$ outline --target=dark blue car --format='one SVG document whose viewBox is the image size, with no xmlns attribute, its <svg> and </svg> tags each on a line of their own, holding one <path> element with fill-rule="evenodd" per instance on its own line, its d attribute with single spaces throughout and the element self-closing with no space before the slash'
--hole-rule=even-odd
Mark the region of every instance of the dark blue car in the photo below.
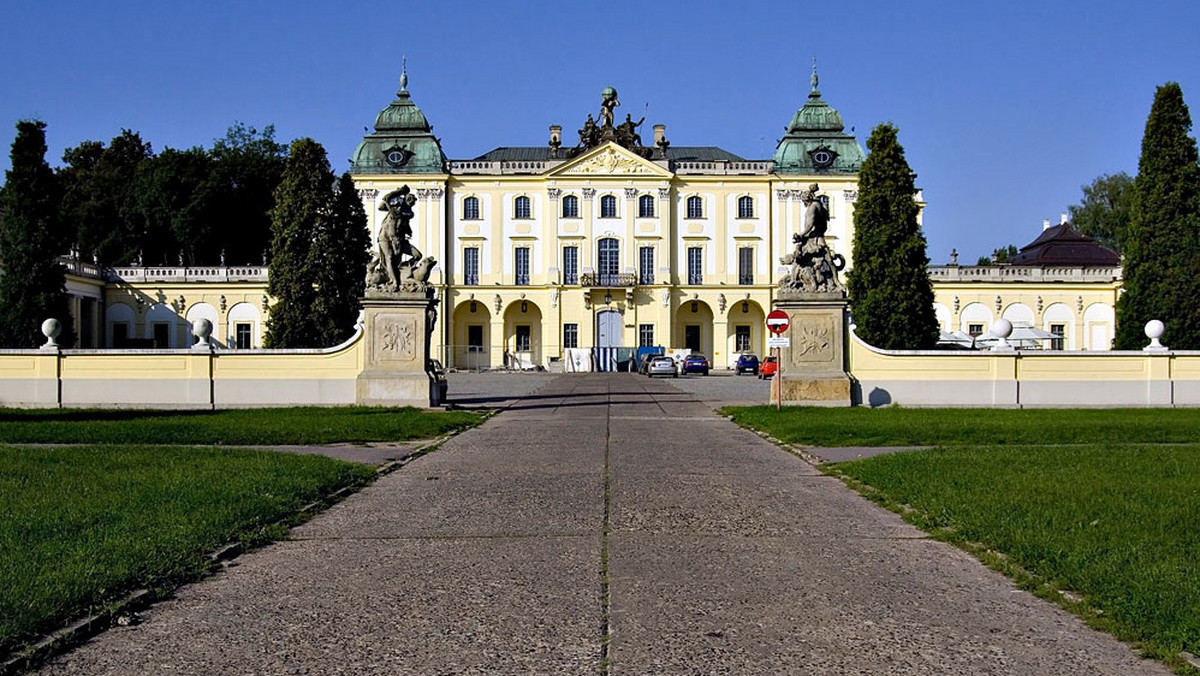
<svg viewBox="0 0 1200 676">
<path fill-rule="evenodd" d="M 692 354 L 685 358 L 681 369 L 684 374 L 691 373 L 698 373 L 707 376 L 710 369 L 710 363 L 706 356 L 699 354 Z"/>
<path fill-rule="evenodd" d="M 737 375 L 747 372 L 751 373 L 757 376 L 759 371 L 759 360 L 757 355 L 748 353 L 740 355 L 735 365 L 735 371 Z"/>
</svg>

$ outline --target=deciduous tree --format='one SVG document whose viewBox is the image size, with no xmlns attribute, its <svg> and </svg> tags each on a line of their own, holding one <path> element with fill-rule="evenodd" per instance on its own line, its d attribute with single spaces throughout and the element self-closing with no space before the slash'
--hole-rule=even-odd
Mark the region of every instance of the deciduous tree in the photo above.
<svg viewBox="0 0 1200 676">
<path fill-rule="evenodd" d="M 927 245 L 918 221 L 919 207 L 916 201 L 915 176 L 905 158 L 896 127 L 884 123 L 874 129 L 867 143 L 869 153 L 859 173 L 859 194 L 855 207 L 853 249 L 854 268 L 848 273 L 847 286 L 857 334 L 868 343 L 885 349 L 926 349 L 935 346 L 939 335 L 932 288 L 927 269 L 928 264 Z"/>
<path fill-rule="evenodd" d="M 1130 202 L 1134 179 L 1124 172 L 1108 175 L 1101 175 L 1089 185 L 1082 186 L 1083 198 L 1080 203 L 1069 207 L 1070 219 L 1075 230 L 1094 239 L 1099 243 L 1120 252 L 1124 250 L 1125 239 L 1131 215 Z"/>
<path fill-rule="evenodd" d="M 221 247 L 215 236 L 215 222 L 221 197 L 221 186 L 214 180 L 212 160 L 203 148 L 180 150 L 168 148 L 140 165 L 134 187 L 136 198 L 133 211 L 140 219 L 144 257 L 146 264 L 175 265 L 212 265 L 218 262 Z"/>
<path fill-rule="evenodd" d="M 143 142 L 138 134 L 129 130 L 124 130 L 106 147 L 99 141 L 86 141 L 64 153 L 64 166 L 57 172 L 63 187 L 63 213 L 68 225 L 74 232 L 76 247 L 85 258 L 95 257 L 99 262 L 109 265 L 129 264 L 136 261 L 142 238 L 141 219 L 135 212 L 134 181 L 141 163 L 153 155 L 150 144 Z"/>
<path fill-rule="evenodd" d="M 217 140 L 210 152 L 213 162 L 214 179 L 221 189 L 215 217 L 216 236 L 225 252 L 227 263 L 234 265 L 256 265 L 261 262 L 271 243 L 271 211 L 274 205 L 274 192 L 280 182 L 287 156 L 287 147 L 275 141 L 273 124 L 260 130 L 238 123 L 228 129 L 224 138 Z"/>
<path fill-rule="evenodd" d="M 38 121 L 22 121 L 17 124 L 17 135 L 12 145 L 11 168 L 6 173 L 6 183 L 0 190 L 0 212 L 4 213 L 0 232 L 0 256 L 5 270 L 0 277 L 0 345 L 13 348 L 37 348 L 44 340 L 39 328 L 46 318 L 56 318 L 62 323 L 64 333 L 58 341 L 64 345 L 72 345 L 71 324 L 65 288 L 65 269 L 56 258 L 69 249 L 72 238 L 66 231 L 61 214 L 61 192 L 58 180 L 46 161 L 45 123 Z"/>
<path fill-rule="evenodd" d="M 1133 186 L 1129 227 L 1126 239 L 1123 280 L 1124 292 L 1117 301 L 1116 348 L 1137 349 L 1145 346 L 1144 325 L 1151 319 L 1161 319 L 1167 327 L 1162 342 L 1175 349 L 1200 349 L 1200 167 L 1195 139 L 1189 136 L 1192 123 L 1179 84 L 1171 82 L 1158 88 L 1145 128 L 1138 173 Z"/>
</svg>

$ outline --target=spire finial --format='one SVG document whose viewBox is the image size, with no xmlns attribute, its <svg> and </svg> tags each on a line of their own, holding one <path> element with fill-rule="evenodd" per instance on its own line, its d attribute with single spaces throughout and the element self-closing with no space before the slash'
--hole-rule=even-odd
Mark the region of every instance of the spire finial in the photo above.
<svg viewBox="0 0 1200 676">
<path fill-rule="evenodd" d="M 811 88 L 814 92 L 818 90 L 818 83 L 819 81 L 817 71 L 817 59 L 815 55 L 812 58 L 812 73 L 810 78 Z"/>
<path fill-rule="evenodd" d="M 406 69 L 406 55 L 402 55 L 402 73 L 400 79 L 401 88 L 399 94 L 402 95 L 407 95 L 407 83 L 408 81 Z"/>
</svg>

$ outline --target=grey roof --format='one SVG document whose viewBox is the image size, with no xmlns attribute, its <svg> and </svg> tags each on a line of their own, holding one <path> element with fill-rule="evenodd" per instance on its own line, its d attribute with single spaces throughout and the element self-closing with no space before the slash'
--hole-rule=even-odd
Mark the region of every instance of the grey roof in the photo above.
<svg viewBox="0 0 1200 676">
<path fill-rule="evenodd" d="M 748 161 L 743 158 L 718 147 L 710 146 L 691 147 L 687 146 L 669 146 L 667 152 L 667 159 L 674 161 L 714 161 L 725 160 L 733 162 L 741 162 Z M 548 145 L 536 147 L 498 147 L 470 161 L 544 161 L 552 159 L 550 155 L 551 149 Z M 559 159 L 567 155 L 564 151 Z"/>
</svg>

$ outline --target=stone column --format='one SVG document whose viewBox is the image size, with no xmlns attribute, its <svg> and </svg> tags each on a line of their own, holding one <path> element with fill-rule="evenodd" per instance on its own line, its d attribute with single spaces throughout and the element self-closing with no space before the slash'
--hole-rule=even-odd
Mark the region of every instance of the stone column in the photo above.
<svg viewBox="0 0 1200 676">
<path fill-rule="evenodd" d="M 431 335 L 436 319 L 437 300 L 431 290 L 424 292 L 399 292 L 391 293 L 369 292 L 363 300 L 365 353 L 363 370 L 358 376 L 355 401 L 360 405 L 429 407 L 441 405 L 445 381 L 439 379 L 439 374 L 433 373 L 429 364 Z"/>
<path fill-rule="evenodd" d="M 782 375 L 783 403 L 788 405 L 851 406 L 851 385 L 847 367 L 847 303 L 844 292 L 782 293 L 775 306 L 789 315 L 789 329 L 782 335 L 790 339 L 790 347 L 780 348 Z"/>
</svg>

